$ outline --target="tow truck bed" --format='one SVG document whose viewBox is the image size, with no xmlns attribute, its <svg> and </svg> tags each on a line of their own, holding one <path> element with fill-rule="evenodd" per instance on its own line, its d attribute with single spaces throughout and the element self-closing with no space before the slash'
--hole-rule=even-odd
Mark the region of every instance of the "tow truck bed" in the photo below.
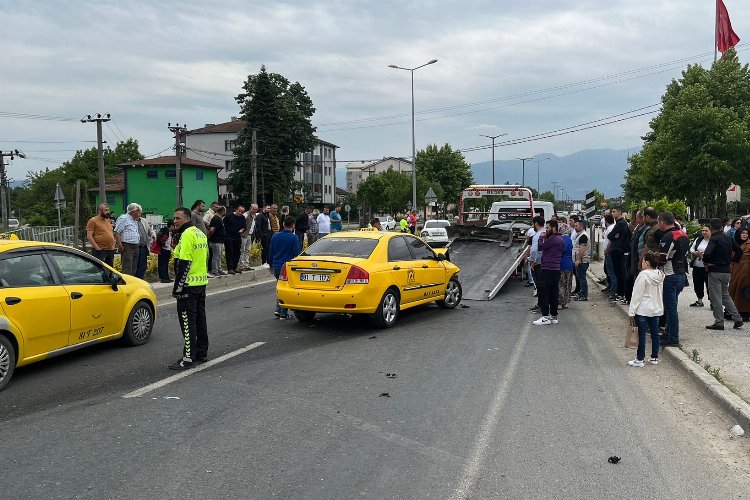
<svg viewBox="0 0 750 500">
<path fill-rule="evenodd" d="M 460 269 L 460 279 L 463 290 L 463 298 L 469 300 L 491 300 L 511 276 L 521 262 L 525 243 L 521 241 L 513 241 L 507 246 L 503 246 L 498 242 L 456 239 L 451 242 L 448 247 L 451 262 L 455 263 Z"/>
</svg>

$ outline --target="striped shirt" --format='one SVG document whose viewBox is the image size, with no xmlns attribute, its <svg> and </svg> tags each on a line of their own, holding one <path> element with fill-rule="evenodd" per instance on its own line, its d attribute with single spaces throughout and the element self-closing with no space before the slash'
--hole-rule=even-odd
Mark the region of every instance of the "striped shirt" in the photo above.
<svg viewBox="0 0 750 500">
<path fill-rule="evenodd" d="M 136 245 L 140 244 L 140 235 L 138 225 L 138 221 L 134 220 L 131 215 L 126 213 L 118 217 L 114 231 L 120 235 L 120 238 L 123 243 L 136 244 Z"/>
</svg>

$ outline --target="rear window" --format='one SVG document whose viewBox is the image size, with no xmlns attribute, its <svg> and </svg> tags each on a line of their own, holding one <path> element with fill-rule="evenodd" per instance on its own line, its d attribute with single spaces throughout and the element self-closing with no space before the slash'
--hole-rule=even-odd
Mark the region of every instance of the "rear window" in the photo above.
<svg viewBox="0 0 750 500">
<path fill-rule="evenodd" d="M 316 256 L 333 256 L 359 258 L 369 258 L 378 243 L 378 239 L 362 238 L 327 237 L 316 242 L 301 255 Z"/>
<path fill-rule="evenodd" d="M 425 228 L 446 228 L 450 226 L 450 223 L 447 221 L 428 221 L 426 222 L 425 223 Z"/>
</svg>

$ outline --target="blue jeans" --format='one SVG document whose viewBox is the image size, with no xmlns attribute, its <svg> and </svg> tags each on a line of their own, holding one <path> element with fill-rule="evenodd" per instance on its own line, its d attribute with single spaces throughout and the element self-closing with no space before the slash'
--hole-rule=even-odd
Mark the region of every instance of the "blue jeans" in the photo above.
<svg viewBox="0 0 750 500">
<path fill-rule="evenodd" d="M 665 339 L 672 343 L 679 343 L 679 319 L 677 309 L 679 294 L 685 286 L 685 274 L 673 274 L 665 276 L 663 287 L 663 301 L 666 324 L 665 331 Z"/>
<path fill-rule="evenodd" d="M 575 270 L 576 281 L 580 289 L 578 296 L 582 298 L 587 298 L 588 294 L 587 271 L 590 263 L 580 263 L 576 265 Z"/>
<path fill-rule="evenodd" d="M 645 346 L 647 329 L 650 331 L 652 343 L 651 356 L 653 358 L 658 358 L 658 352 L 660 344 L 659 331 L 659 316 L 650 317 L 635 314 L 635 322 L 638 328 L 639 336 L 636 359 L 643 361 L 645 357 Z"/>
<path fill-rule="evenodd" d="M 276 312 L 278 312 L 280 316 L 280 317 L 284 317 L 288 316 L 288 309 L 286 308 L 281 307 L 279 303 L 277 297 L 276 304 Z M 280 268 L 278 269 L 274 269 L 273 272 L 274 276 L 277 280 L 278 281 L 281 269 Z"/>
<path fill-rule="evenodd" d="M 609 280 L 609 288 L 612 294 L 616 294 L 618 285 L 616 276 L 610 255 L 608 254 L 605 258 L 605 272 Z"/>
</svg>

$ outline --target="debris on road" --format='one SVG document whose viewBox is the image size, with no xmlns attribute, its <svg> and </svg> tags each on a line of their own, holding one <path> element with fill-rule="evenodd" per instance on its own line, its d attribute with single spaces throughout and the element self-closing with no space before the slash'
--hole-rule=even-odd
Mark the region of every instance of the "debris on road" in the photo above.
<svg viewBox="0 0 750 500">
<path fill-rule="evenodd" d="M 379 397 L 391 397 L 389 393 L 387 392 L 386 392 L 379 394 Z"/>
<path fill-rule="evenodd" d="M 179 400 L 182 398 L 175 396 L 166 396 L 162 399 L 173 400 Z"/>
<path fill-rule="evenodd" d="M 730 437 L 733 438 L 742 437 L 745 433 L 744 429 L 739 425 L 738 424 L 733 426 L 730 430 Z"/>
<path fill-rule="evenodd" d="M 609 463 L 616 464 L 621 460 L 621 457 L 615 456 L 610 456 L 608 460 Z"/>
<path fill-rule="evenodd" d="M 370 339 L 376 339 L 377 337 L 378 336 L 374 335 L 370 337 L 368 338 Z"/>
<path fill-rule="evenodd" d="M 471 307 L 465 304 L 459 304 L 459 308 L 469 308 Z"/>
<path fill-rule="evenodd" d="M 386 373 L 386 377 L 392 379 L 397 377 L 398 376 L 394 373 Z"/>
</svg>

